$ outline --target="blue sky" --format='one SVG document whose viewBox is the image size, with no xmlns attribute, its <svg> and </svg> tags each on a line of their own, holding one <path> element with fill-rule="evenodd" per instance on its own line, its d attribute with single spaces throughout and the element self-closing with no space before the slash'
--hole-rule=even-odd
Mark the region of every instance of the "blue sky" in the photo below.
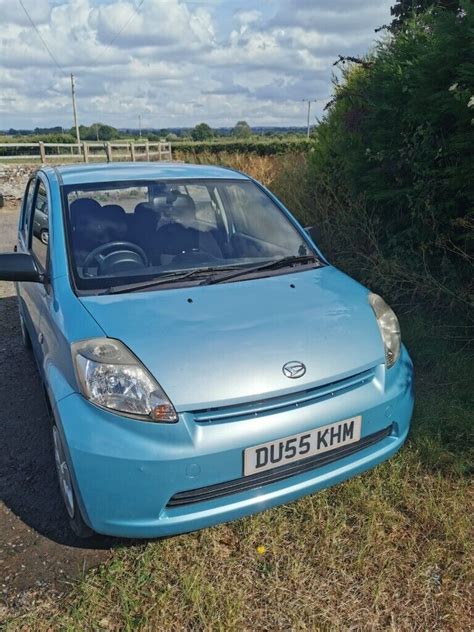
<svg viewBox="0 0 474 632">
<path fill-rule="evenodd" d="M 305 98 L 319 99 L 313 108 L 314 116 L 320 115 L 331 88 L 332 65 L 338 54 L 362 55 L 368 51 L 378 36 L 373 29 L 389 21 L 391 0 L 168 0 L 21 0 L 52 55 L 48 53 L 17 0 L 0 0 L 2 23 L 0 82 L 0 128 L 30 128 L 53 125 L 72 126 L 69 73 L 73 72 L 76 78 L 79 121 L 84 124 L 100 121 L 121 127 L 137 127 L 139 114 L 144 127 L 192 126 L 204 120 L 213 126 L 230 126 L 243 118 L 253 125 L 305 125 Z"/>
</svg>

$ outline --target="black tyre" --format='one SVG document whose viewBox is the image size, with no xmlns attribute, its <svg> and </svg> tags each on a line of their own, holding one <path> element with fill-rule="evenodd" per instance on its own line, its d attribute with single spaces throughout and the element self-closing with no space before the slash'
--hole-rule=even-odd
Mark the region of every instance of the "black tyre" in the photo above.
<svg viewBox="0 0 474 632">
<path fill-rule="evenodd" d="M 22 340 L 22 344 L 25 349 L 30 350 L 31 350 L 32 346 L 31 339 L 26 327 L 23 316 L 22 315 L 20 311 L 19 315 Z"/>
<path fill-rule="evenodd" d="M 53 443 L 55 463 L 61 495 L 68 515 L 71 528 L 75 535 L 81 538 L 86 538 L 91 537 L 94 533 L 92 529 L 86 524 L 82 516 L 75 491 L 72 476 L 67 461 L 60 434 L 56 425 L 53 423 Z"/>
</svg>

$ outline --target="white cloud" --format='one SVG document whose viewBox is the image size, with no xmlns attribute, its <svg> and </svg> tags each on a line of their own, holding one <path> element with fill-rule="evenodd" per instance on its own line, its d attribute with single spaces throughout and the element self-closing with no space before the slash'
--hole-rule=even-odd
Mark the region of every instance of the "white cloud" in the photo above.
<svg viewBox="0 0 474 632">
<path fill-rule="evenodd" d="M 254 10 L 240 10 L 235 13 L 235 17 L 238 22 L 243 25 L 247 25 L 258 21 L 262 14 L 260 11 Z"/>
<path fill-rule="evenodd" d="M 143 126 L 156 127 L 192 125 L 204 120 L 215 126 L 230 125 L 243 118 L 254 124 L 304 124 L 304 114 L 301 101 L 303 97 L 323 98 L 329 94 L 333 62 L 338 54 L 364 54 L 375 39 L 373 28 L 390 19 L 388 0 L 268 0 L 257 4 L 248 0 L 228 0 L 224 3 L 188 3 L 182 0 L 130 0 L 22 0 L 62 71 L 58 69 L 28 21 L 19 3 L 12 0 L 0 0 L 2 27 L 0 82 L 0 128 L 46 125 L 71 125 L 69 72 L 75 72 L 80 122 L 87 124 L 99 120 L 123 127 L 137 125 L 138 114 L 142 114 Z M 321 112 L 322 102 L 314 111 Z"/>
<path fill-rule="evenodd" d="M 2 26 L 6 24 L 15 24 L 23 26 L 28 26 L 31 24 L 25 12 L 17 0 L 0 0 L 0 14 L 2 17 Z M 35 24 L 41 23 L 45 23 L 49 20 L 51 9 L 48 0 L 23 0 L 23 4 L 31 18 Z"/>
<path fill-rule="evenodd" d="M 186 48 L 187 51 L 210 46 L 214 38 L 213 24 L 210 14 L 204 9 L 199 7 L 195 10 L 190 10 L 187 5 L 176 0 L 147 0 L 140 8 L 139 13 L 135 8 L 135 4 L 131 2 L 120 2 L 104 5 L 93 10 L 92 18 L 96 27 L 98 40 L 105 45 L 115 39 L 115 46 L 125 48 L 133 48 L 146 46 L 159 48 L 164 47 L 173 47 Z M 120 36 L 116 37 L 118 31 Z"/>
</svg>

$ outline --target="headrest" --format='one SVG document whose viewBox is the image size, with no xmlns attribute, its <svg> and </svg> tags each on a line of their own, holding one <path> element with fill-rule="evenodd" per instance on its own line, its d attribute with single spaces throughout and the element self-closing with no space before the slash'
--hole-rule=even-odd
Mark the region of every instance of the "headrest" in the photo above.
<svg viewBox="0 0 474 632">
<path fill-rule="evenodd" d="M 183 215 L 181 214 L 190 215 L 194 215 L 196 210 L 195 204 L 192 198 L 188 195 L 184 194 L 180 194 L 174 202 L 171 210 L 178 215 Z"/>
<path fill-rule="evenodd" d="M 72 226 L 75 227 L 80 217 L 84 217 L 85 215 L 94 214 L 100 211 L 101 205 L 95 200 L 91 198 L 79 198 L 74 201 L 70 206 L 70 215 Z"/>
<path fill-rule="evenodd" d="M 143 215 L 151 216 L 151 214 L 155 215 L 156 213 L 153 207 L 150 203 L 142 202 L 138 204 L 137 204 L 134 210 L 134 214 L 138 216 L 139 215 Z"/>
<path fill-rule="evenodd" d="M 117 221 L 122 220 L 126 220 L 126 215 L 125 211 L 121 206 L 114 204 L 110 204 L 108 205 L 104 205 L 101 209 L 100 214 L 102 218 L 112 219 Z"/>
</svg>

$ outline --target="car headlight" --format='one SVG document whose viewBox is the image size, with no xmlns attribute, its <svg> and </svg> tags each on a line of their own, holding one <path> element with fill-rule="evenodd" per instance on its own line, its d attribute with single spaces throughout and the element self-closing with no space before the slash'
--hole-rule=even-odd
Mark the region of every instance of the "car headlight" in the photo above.
<svg viewBox="0 0 474 632">
<path fill-rule="evenodd" d="M 401 334 L 399 322 L 394 312 L 378 294 L 370 293 L 368 299 L 376 317 L 378 326 L 384 343 L 386 363 L 387 369 L 394 365 L 399 357 L 401 346 Z"/>
<path fill-rule="evenodd" d="M 149 421 L 172 423 L 178 420 L 174 407 L 160 386 L 139 361 L 120 341 L 108 338 L 96 338 L 73 343 L 72 352 L 78 381 L 83 395 L 96 405 Z"/>
</svg>

